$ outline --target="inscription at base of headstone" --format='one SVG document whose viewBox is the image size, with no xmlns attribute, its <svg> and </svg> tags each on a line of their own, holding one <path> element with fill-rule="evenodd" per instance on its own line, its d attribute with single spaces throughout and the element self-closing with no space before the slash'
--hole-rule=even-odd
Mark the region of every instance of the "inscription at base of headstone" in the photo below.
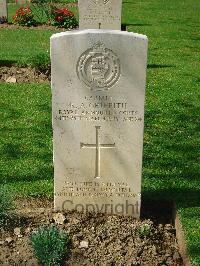
<svg viewBox="0 0 200 266">
<path fill-rule="evenodd" d="M 122 0 L 80 0 L 78 1 L 79 13 L 79 29 L 105 29 L 120 30 L 121 28 L 121 16 L 122 4 Z"/>
<path fill-rule="evenodd" d="M 68 32 L 55 34 L 51 38 L 52 86 L 53 116 L 54 166 L 55 190 L 55 210 L 63 210 L 92 211 L 113 214 L 131 215 L 138 218 L 140 214 L 142 158 L 143 140 L 144 111 L 147 51 L 147 36 L 126 32 L 107 30 L 82 30 L 84 31 Z"/>
<path fill-rule="evenodd" d="M 0 0 L 0 24 L 7 22 L 7 1 L 5 0 Z"/>
</svg>

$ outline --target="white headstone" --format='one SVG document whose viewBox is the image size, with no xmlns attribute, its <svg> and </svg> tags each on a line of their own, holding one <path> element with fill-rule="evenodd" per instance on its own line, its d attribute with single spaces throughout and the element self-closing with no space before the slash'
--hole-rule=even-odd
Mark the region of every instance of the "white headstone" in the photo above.
<svg viewBox="0 0 200 266">
<path fill-rule="evenodd" d="M 55 195 L 55 210 L 67 210 L 90 211 L 128 215 L 139 217 L 140 209 L 143 136 L 145 90 L 147 51 L 147 37 L 139 34 L 108 30 L 83 30 L 83 31 L 59 33 L 51 37 L 52 83 L 53 121 L 54 161 Z"/>
<path fill-rule="evenodd" d="M 5 0 L 0 0 L 0 24 L 6 22 L 7 20 L 7 1 Z"/>
<path fill-rule="evenodd" d="M 121 28 L 121 16 L 122 4 L 122 0 L 80 0 L 78 1 L 79 11 L 79 29 L 107 29 L 120 30 Z"/>
</svg>

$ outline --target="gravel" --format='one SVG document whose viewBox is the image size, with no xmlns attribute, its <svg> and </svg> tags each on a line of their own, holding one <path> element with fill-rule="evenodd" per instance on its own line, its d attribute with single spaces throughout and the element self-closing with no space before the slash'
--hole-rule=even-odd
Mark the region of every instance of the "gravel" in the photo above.
<svg viewBox="0 0 200 266">
<path fill-rule="evenodd" d="M 0 240 L 1 244 L 0 265 L 10 265 L 35 266 L 39 265 L 30 244 L 30 237 L 31 233 L 37 230 L 39 226 L 54 224 L 69 234 L 71 245 L 71 250 L 70 255 L 63 260 L 63 265 L 74 266 L 79 265 L 83 266 L 104 265 L 108 266 L 115 265 L 119 266 L 123 265 L 162 266 L 167 265 L 172 266 L 181 266 L 183 265 L 176 239 L 174 227 L 170 224 L 158 224 L 148 219 L 141 220 L 137 220 L 131 217 L 111 216 L 93 213 L 83 214 L 75 212 L 70 212 L 63 214 L 56 214 L 52 208 L 40 209 L 42 208 L 32 209 L 25 208 L 20 212 L 18 212 L 18 218 L 14 224 L 14 227 L 11 226 L 1 232 Z M 55 217 L 61 217 L 62 223 L 57 223 Z M 16 231 L 20 232 L 20 238 L 16 235 Z M 11 241 L 5 241 L 10 238 Z"/>
</svg>

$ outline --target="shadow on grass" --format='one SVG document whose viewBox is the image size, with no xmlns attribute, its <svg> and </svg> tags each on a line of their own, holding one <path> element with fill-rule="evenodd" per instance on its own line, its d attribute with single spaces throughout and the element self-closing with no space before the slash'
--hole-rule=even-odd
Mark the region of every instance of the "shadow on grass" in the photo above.
<svg viewBox="0 0 200 266">
<path fill-rule="evenodd" d="M 193 207 L 198 207 L 199 205 L 200 197 L 200 193 L 199 189 L 175 188 L 169 188 L 167 189 L 162 189 L 143 191 L 142 194 L 142 200 L 144 200 L 144 202 L 148 202 L 156 199 L 158 201 L 155 201 L 158 209 L 161 203 L 162 205 L 162 201 L 167 201 L 171 202 L 174 201 L 176 202 L 178 207 L 184 208 Z"/>
<path fill-rule="evenodd" d="M 142 23 L 123 23 L 121 26 L 121 30 L 124 31 L 128 30 L 127 29 L 127 27 L 132 26 L 132 27 L 136 26 L 134 27 L 141 26 L 152 26 L 152 24 Z"/>
<path fill-rule="evenodd" d="M 123 4 L 135 4 L 131 1 L 123 1 Z"/>
<path fill-rule="evenodd" d="M 152 26 L 152 24 L 144 23 L 127 23 L 126 26 Z"/>
<path fill-rule="evenodd" d="M 155 114 L 157 113 L 151 111 L 147 112 L 148 123 L 145 130 L 149 133 L 150 141 L 144 145 L 144 169 L 147 169 L 147 173 L 145 177 L 146 179 L 156 178 L 165 182 L 175 183 L 179 186 L 181 186 L 181 179 L 188 183 L 188 187 L 191 181 L 195 182 L 199 180 L 199 149 L 197 143 L 197 132 L 199 132 L 199 126 L 197 122 L 199 119 L 199 108 L 192 102 L 182 100 L 174 106 L 179 107 L 174 110 L 173 118 L 167 126 L 163 123 L 156 132 L 155 136 L 152 134 L 154 133 L 152 129 L 157 122 L 155 121 L 160 118 Z M 157 155 L 159 150 L 159 156 Z"/>
<path fill-rule="evenodd" d="M 6 67 L 10 67 L 17 63 L 17 61 L 9 60 L 0 60 L 0 67 L 5 66 Z"/>
<path fill-rule="evenodd" d="M 172 65 L 167 65 L 153 64 L 148 64 L 147 68 L 149 69 L 160 68 L 166 68 L 175 67 Z"/>
<path fill-rule="evenodd" d="M 39 110 L 48 113 L 46 114 L 51 114 L 52 110 L 52 109 L 51 105 L 45 104 L 38 104 L 37 106 Z"/>
<path fill-rule="evenodd" d="M 51 139 L 50 132 L 52 132 L 51 124 L 46 122 L 41 122 L 33 129 L 28 128 L 23 130 L 22 128 L 16 128 L 12 133 L 13 137 L 13 141 L 9 140 L 5 141 L 1 148 L 2 160 L 6 165 L 5 169 L 1 168 L 1 173 L 5 182 L 8 183 L 12 183 L 24 181 L 49 180 L 53 178 L 53 169 L 52 164 L 53 158 L 51 144 Z M 10 128 L 3 128 L 8 132 Z M 13 171 L 13 166 L 16 168 Z M 9 165 L 10 170 L 7 169 Z M 37 164 L 37 166 L 34 165 Z"/>
<path fill-rule="evenodd" d="M 174 220 L 173 214 L 174 216 L 173 209 L 174 205 L 173 201 L 165 201 L 167 200 L 159 201 L 159 202 L 155 200 L 150 199 L 146 199 L 142 194 L 141 209 L 141 219 L 150 219 L 154 221 L 155 223 L 160 224 L 160 223 L 164 224 L 173 223 L 173 218 Z"/>
<path fill-rule="evenodd" d="M 53 168 L 51 164 L 47 164 L 49 165 L 46 165 L 37 169 L 36 173 L 34 174 L 30 172 L 31 173 L 26 173 L 22 174 L 22 173 L 17 174 L 17 169 L 15 174 L 11 174 L 7 176 L 4 177 L 4 182 L 8 184 L 16 183 L 18 181 L 20 182 L 25 181 L 29 182 L 32 181 L 49 180 L 53 179 Z"/>
<path fill-rule="evenodd" d="M 192 207 L 198 207 L 200 202 L 199 175 L 199 164 L 200 160 L 199 155 L 198 139 L 199 125 L 199 107 L 195 98 L 197 96 L 197 92 L 195 97 L 187 93 L 176 100 L 172 98 L 170 102 L 166 102 L 162 109 L 159 104 L 159 110 L 156 114 L 156 106 L 152 106 L 152 109 L 146 110 L 146 129 L 147 141 L 144 146 L 144 156 L 143 160 L 144 164 L 144 170 L 143 174 L 146 181 L 152 185 L 147 185 L 142 193 L 144 202 L 147 202 L 153 199 L 157 199 L 157 207 L 162 200 L 175 201 L 179 207 L 183 208 Z M 159 185 L 155 184 L 156 189 L 152 189 L 153 185 L 152 180 L 157 180 L 162 184 L 162 188 L 159 189 Z M 165 183 L 167 188 L 163 188 Z"/>
<path fill-rule="evenodd" d="M 193 36 L 189 39 L 196 41 L 200 41 L 200 36 Z"/>
<path fill-rule="evenodd" d="M 188 247 L 189 252 L 192 256 L 196 255 L 194 256 L 200 256 L 200 246 L 194 245 L 192 245 Z"/>
<path fill-rule="evenodd" d="M 21 148 L 20 150 L 21 145 L 12 143 L 6 143 L 5 145 L 4 143 L 2 150 L 4 155 L 9 159 L 16 159 L 20 158 L 20 157 L 25 155 L 25 153 L 21 151 Z"/>
<path fill-rule="evenodd" d="M 175 212 L 176 208 L 174 203 L 175 201 L 178 208 L 187 208 L 199 206 L 199 202 L 200 198 L 199 194 L 199 190 L 191 189 L 187 189 L 175 188 L 173 189 L 165 189 L 153 191 L 146 191 L 142 192 L 141 207 L 141 219 L 150 219 L 157 223 L 167 224 L 169 223 L 174 224 Z M 188 214 L 188 218 L 199 218 L 199 214 L 193 212 Z M 195 246 L 193 252 L 191 249 L 191 253 L 197 254 L 199 248 Z M 186 215 L 183 216 L 186 217 Z"/>
</svg>

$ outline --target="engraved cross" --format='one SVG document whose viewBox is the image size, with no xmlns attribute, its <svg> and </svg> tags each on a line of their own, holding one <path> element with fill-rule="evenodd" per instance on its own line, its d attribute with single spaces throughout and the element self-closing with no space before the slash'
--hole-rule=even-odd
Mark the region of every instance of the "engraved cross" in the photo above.
<svg viewBox="0 0 200 266">
<path fill-rule="evenodd" d="M 80 143 L 80 147 L 83 148 L 91 148 L 96 149 L 95 167 L 95 178 L 100 178 L 100 152 L 103 147 L 103 149 L 116 148 L 115 143 L 111 144 L 101 144 L 100 141 L 100 136 L 99 132 L 101 127 L 99 126 L 95 126 L 96 130 L 96 143 L 94 144 L 88 144 Z"/>
</svg>

